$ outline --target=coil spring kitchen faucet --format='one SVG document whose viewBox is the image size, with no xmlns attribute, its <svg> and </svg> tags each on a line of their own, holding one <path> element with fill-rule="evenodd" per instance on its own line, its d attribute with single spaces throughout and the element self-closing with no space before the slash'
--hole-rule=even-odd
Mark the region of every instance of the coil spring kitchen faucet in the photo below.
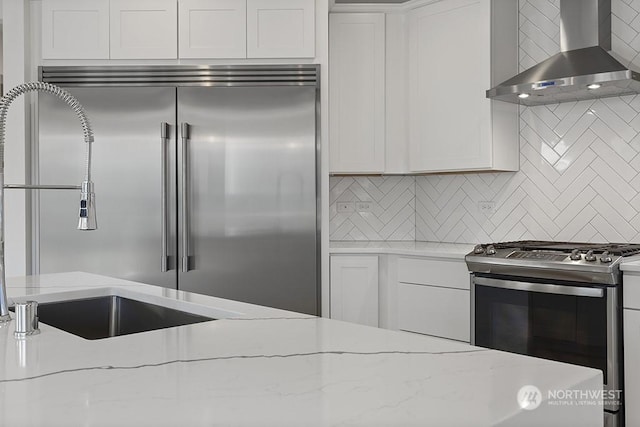
<svg viewBox="0 0 640 427">
<path fill-rule="evenodd" d="M 95 230 L 97 226 L 95 214 L 95 204 L 94 185 L 91 179 L 91 147 L 94 139 L 92 130 L 84 109 L 77 99 L 60 87 L 51 84 L 40 82 L 28 82 L 15 87 L 0 99 L 0 324 L 11 321 L 8 306 L 6 287 L 4 237 L 4 188 L 34 189 L 80 189 L 81 193 L 80 204 L 80 210 L 78 226 L 78 230 Z M 9 107 L 14 100 L 26 92 L 41 91 L 55 95 L 67 103 L 73 110 L 81 122 L 86 146 L 86 175 L 80 186 L 68 185 L 4 185 L 4 151 L 6 118 Z"/>
</svg>

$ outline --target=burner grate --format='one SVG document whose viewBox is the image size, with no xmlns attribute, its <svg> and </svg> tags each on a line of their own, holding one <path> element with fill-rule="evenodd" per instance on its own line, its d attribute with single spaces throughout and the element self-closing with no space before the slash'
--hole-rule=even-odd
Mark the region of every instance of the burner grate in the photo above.
<svg viewBox="0 0 640 427">
<path fill-rule="evenodd" d="M 481 245 L 485 248 L 490 245 L 493 245 L 495 249 L 511 249 L 523 251 L 552 251 L 566 253 L 570 253 L 573 249 L 577 249 L 581 252 L 585 253 L 592 250 L 594 254 L 600 254 L 608 250 L 611 255 L 625 257 L 640 254 L 640 244 L 622 243 L 591 243 L 569 242 L 537 241 L 535 240 L 525 240 L 521 241 L 512 241 Z"/>
</svg>

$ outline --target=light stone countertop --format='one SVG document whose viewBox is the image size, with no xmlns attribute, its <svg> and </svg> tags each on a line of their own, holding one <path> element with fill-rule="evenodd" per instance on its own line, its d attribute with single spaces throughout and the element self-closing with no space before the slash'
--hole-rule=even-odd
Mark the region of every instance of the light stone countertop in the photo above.
<svg viewBox="0 0 640 427">
<path fill-rule="evenodd" d="M 635 255 L 627 258 L 624 258 L 620 265 L 620 269 L 624 272 L 640 272 L 640 255 Z"/>
<path fill-rule="evenodd" d="M 330 241 L 329 248 L 330 254 L 392 254 L 397 255 L 420 256 L 464 260 L 464 256 L 473 250 L 474 245 L 470 244 L 447 243 L 431 242 L 409 241 Z"/>
<path fill-rule="evenodd" d="M 41 334 L 20 341 L 13 338 L 14 321 L 0 330 L 0 425 L 5 426 L 309 426 L 524 426 L 559 425 L 602 426 L 602 406 L 553 405 L 547 398 L 550 390 L 602 390 L 602 374 L 597 370 L 474 347 L 421 335 L 390 331 L 172 290 L 85 273 L 66 273 L 8 279 L 10 301 L 49 300 L 116 294 L 219 317 L 221 320 L 99 340 L 86 340 L 41 323 Z M 517 402 L 517 392 L 525 385 L 536 385 L 544 398 L 536 410 L 523 410 Z"/>
</svg>

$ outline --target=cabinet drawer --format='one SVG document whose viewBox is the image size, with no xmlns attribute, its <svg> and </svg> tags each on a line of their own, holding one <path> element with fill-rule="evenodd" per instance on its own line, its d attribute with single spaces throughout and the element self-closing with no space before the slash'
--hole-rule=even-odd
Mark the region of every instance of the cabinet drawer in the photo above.
<svg viewBox="0 0 640 427">
<path fill-rule="evenodd" d="M 468 290 L 470 289 L 470 279 L 467 267 L 465 261 L 423 259 L 411 258 L 400 258 L 398 261 L 398 282 L 454 288 Z"/>
<path fill-rule="evenodd" d="M 468 342 L 470 338 L 470 293 L 466 290 L 417 285 L 401 283 L 398 286 L 398 329 Z"/>
<path fill-rule="evenodd" d="M 637 275 L 624 273 L 623 284 L 624 282 L 623 291 L 623 304 L 624 308 L 629 308 L 633 309 L 640 310 L 640 275 Z"/>
</svg>

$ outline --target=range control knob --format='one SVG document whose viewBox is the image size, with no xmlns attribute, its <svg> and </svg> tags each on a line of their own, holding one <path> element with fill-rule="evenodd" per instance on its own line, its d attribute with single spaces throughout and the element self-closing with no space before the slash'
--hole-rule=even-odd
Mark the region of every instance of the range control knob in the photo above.
<svg viewBox="0 0 640 427">
<path fill-rule="evenodd" d="M 612 262 L 612 259 L 608 251 L 605 251 L 601 254 L 600 261 L 604 263 L 608 263 Z"/>
<path fill-rule="evenodd" d="M 485 252 L 485 250 L 483 246 L 479 244 L 475 246 L 473 251 L 475 255 L 476 254 L 481 254 Z"/>
<path fill-rule="evenodd" d="M 589 262 L 595 262 L 597 259 L 596 255 L 593 254 L 593 250 L 589 250 L 585 256 L 585 260 Z"/>
<path fill-rule="evenodd" d="M 493 245 L 488 245 L 486 248 L 486 254 L 489 255 L 494 255 L 496 254 L 496 250 Z"/>
<path fill-rule="evenodd" d="M 570 255 L 570 259 L 576 261 L 581 260 L 581 254 L 579 250 L 577 249 L 573 249 Z"/>
</svg>

